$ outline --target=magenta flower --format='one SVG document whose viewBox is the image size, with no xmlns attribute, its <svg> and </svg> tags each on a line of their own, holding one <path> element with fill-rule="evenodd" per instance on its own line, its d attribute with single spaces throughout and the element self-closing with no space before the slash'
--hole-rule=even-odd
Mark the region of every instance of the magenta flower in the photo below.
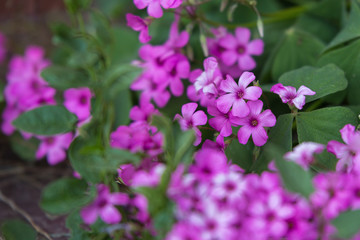
<svg viewBox="0 0 360 240">
<path fill-rule="evenodd" d="M 215 95 L 217 94 L 217 90 L 216 85 L 221 81 L 222 77 L 220 70 L 218 67 L 218 63 L 216 59 L 214 57 L 210 57 L 206 59 L 205 59 L 203 64 L 204 66 L 204 70 L 194 83 L 194 84 L 196 91 L 201 91 L 206 94 L 210 94 Z"/>
<path fill-rule="evenodd" d="M 194 112 L 198 106 L 199 105 L 196 103 L 187 103 L 182 106 L 182 116 L 178 114 L 175 115 L 174 120 L 178 120 L 181 128 L 183 131 L 191 129 L 193 129 L 195 132 L 196 139 L 194 143 L 195 147 L 201 143 L 201 131 L 196 127 L 201 125 L 205 125 L 207 121 L 207 116 L 202 110 Z"/>
<path fill-rule="evenodd" d="M 150 26 L 151 20 L 147 19 L 143 19 L 140 17 L 129 13 L 126 14 L 127 25 L 133 29 L 135 31 L 140 31 L 139 40 L 142 43 L 146 43 L 150 41 L 151 40 L 151 36 L 149 36 L 148 28 L 149 24 Z"/>
<path fill-rule="evenodd" d="M 280 83 L 278 83 L 273 86 L 270 91 L 275 93 L 279 95 L 283 103 L 287 103 L 291 106 L 294 106 L 300 110 L 302 109 L 305 104 L 305 95 L 313 95 L 317 93 L 304 86 L 303 85 L 301 85 L 297 92 L 295 87 L 289 86 L 284 86 Z"/>
<path fill-rule="evenodd" d="M 238 27 L 235 31 L 235 36 L 231 35 L 232 34 L 227 34 L 219 40 L 219 44 L 223 49 L 221 55 L 221 60 L 225 65 L 230 66 L 237 62 L 239 68 L 244 71 L 252 70 L 256 67 L 256 63 L 250 55 L 258 55 L 262 54 L 264 45 L 262 39 L 257 39 L 249 42 L 251 33 L 249 29 L 245 28 Z"/>
<path fill-rule="evenodd" d="M 216 101 L 218 109 L 223 113 L 227 113 L 232 106 L 232 115 L 239 117 L 245 117 L 249 114 L 250 110 L 248 106 L 244 100 L 251 100 L 253 101 L 258 100 L 262 93 L 261 87 L 254 86 L 248 87 L 251 82 L 255 80 L 255 75 L 250 72 L 244 72 L 239 79 L 238 85 L 231 76 L 227 75 L 226 80 L 221 81 L 220 85 L 220 89 L 228 94 L 220 96 Z"/>
<path fill-rule="evenodd" d="M 143 9 L 147 7 L 147 11 L 149 15 L 155 18 L 159 18 L 162 17 L 163 13 L 162 6 L 164 9 L 175 8 L 176 8 L 180 6 L 182 2 L 182 0 L 134 0 L 134 2 L 135 6 L 139 9 Z"/>
<path fill-rule="evenodd" d="M 263 127 L 272 127 L 276 124 L 276 119 L 273 113 L 268 109 L 261 113 L 263 105 L 263 102 L 259 100 L 255 101 L 251 101 L 247 102 L 250 112 L 248 116 L 237 121 L 238 125 L 243 125 L 238 132 L 238 139 L 241 144 L 246 144 L 250 136 L 252 136 L 253 141 L 256 146 L 261 146 L 265 144 L 268 138 L 267 132 Z"/>
<path fill-rule="evenodd" d="M 140 106 L 135 106 L 131 109 L 129 114 L 129 118 L 134 121 L 146 121 L 146 122 L 150 121 L 151 116 L 156 115 L 154 114 L 159 114 L 159 112 L 152 104 L 147 101 L 142 100 L 141 102 L 140 100 Z"/>
<path fill-rule="evenodd" d="M 36 158 L 39 159 L 43 158 L 46 154 L 47 160 L 50 165 L 54 165 L 66 159 L 66 151 L 69 147 L 72 141 L 73 137 L 71 133 L 67 133 L 65 134 L 58 135 L 46 137 L 40 136 L 36 137 L 41 140 L 41 142 L 36 153 Z"/>
<path fill-rule="evenodd" d="M 294 148 L 292 152 L 289 152 L 284 155 L 285 158 L 291 161 L 294 161 L 305 169 L 308 170 L 310 164 L 314 163 L 315 159 L 313 155 L 315 153 L 319 154 L 324 150 L 325 146 L 321 144 L 310 142 L 303 142 Z"/>
<path fill-rule="evenodd" d="M 330 141 L 327 146 L 327 151 L 335 155 L 339 160 L 336 166 L 336 171 L 341 171 L 346 170 L 344 171 L 350 172 L 354 171 L 360 174 L 360 132 L 356 131 L 354 126 L 350 124 L 346 124 L 340 131 L 343 141 L 347 144 L 343 144 L 334 140 Z"/>
<path fill-rule="evenodd" d="M 75 89 L 76 88 L 67 89 L 64 93 L 64 105 L 68 110 L 76 115 L 80 121 L 86 120 L 89 116 L 90 118 L 91 100 L 92 94 L 89 88 L 83 87 L 85 88 L 81 88 Z"/>
<path fill-rule="evenodd" d="M 184 87 L 181 78 L 185 79 L 189 77 L 190 71 L 190 64 L 188 60 L 184 55 L 180 54 L 174 54 L 165 61 L 164 65 L 164 69 L 166 69 L 169 74 L 168 75 L 168 80 L 170 85 L 170 89 L 173 95 L 176 96 L 181 96 L 183 93 Z"/>
<path fill-rule="evenodd" d="M 80 214 L 83 220 L 87 224 L 93 224 L 96 220 L 99 215 L 104 222 L 108 224 L 113 224 L 117 223 L 121 221 L 121 215 L 114 205 L 125 205 L 129 203 L 129 199 L 127 195 L 123 193 L 111 193 L 108 187 L 103 184 L 97 185 L 97 191 L 98 195 L 94 202 L 88 206 L 87 206 L 81 210 Z"/>
<path fill-rule="evenodd" d="M 232 114 L 232 110 L 227 113 L 223 113 L 218 110 L 217 107 L 213 106 L 216 104 L 208 106 L 207 110 L 210 115 L 214 116 L 214 118 L 209 119 L 209 125 L 215 129 L 215 130 L 219 131 L 221 136 L 226 137 L 230 136 L 232 133 L 232 126 L 239 126 L 238 121 L 242 120 L 240 119 L 242 118 L 237 117 Z"/>
</svg>

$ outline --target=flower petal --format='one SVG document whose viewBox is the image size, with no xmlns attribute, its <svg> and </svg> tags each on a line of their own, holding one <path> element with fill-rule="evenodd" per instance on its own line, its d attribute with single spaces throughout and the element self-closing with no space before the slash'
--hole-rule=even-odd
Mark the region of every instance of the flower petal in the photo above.
<svg viewBox="0 0 360 240">
<path fill-rule="evenodd" d="M 270 109 L 267 109 L 258 116 L 261 126 L 267 127 L 271 127 L 275 126 L 276 122 L 276 118 L 274 114 L 272 113 Z"/>
<path fill-rule="evenodd" d="M 237 45 L 238 45 L 237 40 L 234 36 L 230 34 L 225 34 L 227 35 L 223 37 L 219 40 L 218 44 L 222 47 L 226 49 L 236 49 Z"/>
<path fill-rule="evenodd" d="M 207 117 L 205 113 L 201 110 L 196 112 L 192 115 L 192 118 L 193 126 L 205 125 L 207 122 Z"/>
<path fill-rule="evenodd" d="M 250 112 L 250 110 L 248 106 L 244 100 L 243 99 L 239 99 L 234 102 L 232 110 L 232 114 L 237 117 L 243 118 L 247 116 Z"/>
<path fill-rule="evenodd" d="M 227 50 L 221 53 L 221 57 L 222 63 L 228 66 L 230 66 L 234 64 L 235 64 L 236 60 L 237 60 L 238 56 L 235 51 L 231 50 Z"/>
<path fill-rule="evenodd" d="M 238 43 L 240 43 L 244 45 L 247 45 L 250 39 L 251 33 L 249 29 L 247 28 L 246 28 L 239 27 L 235 29 L 235 35 Z"/>
<path fill-rule="evenodd" d="M 341 136 L 343 140 L 346 144 L 349 144 L 351 140 L 355 134 L 355 126 L 351 125 L 352 124 L 348 124 L 346 125 L 340 130 Z"/>
<path fill-rule="evenodd" d="M 238 132 L 238 139 L 241 144 L 246 144 L 248 141 L 253 130 L 251 127 L 244 125 L 246 126 L 241 127 Z"/>
<path fill-rule="evenodd" d="M 313 91 L 307 87 L 303 85 L 301 86 L 300 86 L 297 92 L 298 95 L 314 95 L 317 93 Z"/>
<path fill-rule="evenodd" d="M 148 6 L 147 11 L 149 15 L 155 18 L 161 18 L 163 14 L 163 11 L 159 2 L 156 1 L 152 1 Z"/>
<path fill-rule="evenodd" d="M 225 91 L 223 92 L 233 93 L 237 92 L 239 88 L 235 81 L 234 80 L 230 75 L 227 75 L 225 80 L 222 80 L 220 83 L 220 90 Z"/>
<path fill-rule="evenodd" d="M 227 94 L 220 97 L 216 100 L 216 105 L 219 111 L 223 113 L 225 113 L 229 112 L 230 109 L 233 104 L 233 103 L 236 99 L 234 95 L 235 94 Z"/>
<path fill-rule="evenodd" d="M 249 55 L 240 55 L 238 59 L 238 66 L 241 70 L 246 71 L 248 71 L 254 69 L 256 67 L 256 63 L 253 58 Z"/>
<path fill-rule="evenodd" d="M 181 109 L 182 114 L 184 118 L 184 119 L 189 120 L 192 118 L 192 114 L 193 115 L 195 111 L 198 106 L 198 104 L 196 103 L 186 103 L 188 104 L 184 104 Z"/>
<path fill-rule="evenodd" d="M 247 53 L 251 55 L 261 55 L 263 53 L 264 45 L 263 41 L 260 39 L 256 39 L 252 41 L 248 44 L 247 48 L 248 52 Z"/>
<path fill-rule="evenodd" d="M 258 101 L 248 101 L 247 103 L 250 110 L 252 114 L 259 115 L 262 110 L 263 106 L 263 102 L 260 100 L 256 100 Z"/>
<path fill-rule="evenodd" d="M 86 224 L 91 224 L 95 222 L 97 218 L 97 208 L 93 205 L 89 205 L 81 210 L 80 214 L 83 220 Z"/>
<path fill-rule="evenodd" d="M 239 79 L 238 84 L 239 87 L 246 88 L 250 83 L 254 81 L 256 77 L 255 76 L 252 72 L 243 72 Z"/>
<path fill-rule="evenodd" d="M 258 127 L 254 129 L 252 133 L 252 137 L 253 141 L 256 146 L 263 146 L 266 142 L 268 138 L 268 136 L 264 128 L 262 127 Z"/>
<path fill-rule="evenodd" d="M 112 205 L 109 204 L 107 205 L 98 212 L 100 212 L 100 216 L 103 221 L 108 224 L 114 224 L 120 222 L 121 218 L 121 216 L 117 209 Z"/>
</svg>

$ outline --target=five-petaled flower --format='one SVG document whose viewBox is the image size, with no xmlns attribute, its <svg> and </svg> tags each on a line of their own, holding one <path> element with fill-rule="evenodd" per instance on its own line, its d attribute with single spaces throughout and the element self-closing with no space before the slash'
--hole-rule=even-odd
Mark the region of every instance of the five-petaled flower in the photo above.
<svg viewBox="0 0 360 240">
<path fill-rule="evenodd" d="M 305 95 L 313 95 L 317 93 L 313 91 L 307 87 L 303 86 L 303 85 L 299 87 L 298 91 L 296 91 L 296 88 L 291 86 L 284 86 L 280 83 L 278 83 L 273 86 L 270 91 L 275 93 L 279 95 L 283 103 L 287 103 L 291 106 L 295 106 L 297 109 L 301 110 L 305 104 Z"/>
</svg>

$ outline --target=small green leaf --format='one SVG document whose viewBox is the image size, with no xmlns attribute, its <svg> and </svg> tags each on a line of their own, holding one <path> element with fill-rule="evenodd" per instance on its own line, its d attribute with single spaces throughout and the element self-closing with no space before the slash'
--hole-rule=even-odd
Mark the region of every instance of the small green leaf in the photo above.
<svg viewBox="0 0 360 240">
<path fill-rule="evenodd" d="M 349 211 L 341 213 L 333 220 L 332 219 L 332 224 L 336 227 L 337 231 L 336 235 L 340 238 L 343 239 L 351 239 L 355 234 L 359 232 L 360 226 L 360 220 L 359 222 L 360 216 L 360 210 L 355 210 L 353 211 Z"/>
<path fill-rule="evenodd" d="M 84 205 L 90 201 L 94 196 L 91 196 L 88 191 L 89 186 L 86 181 L 73 178 L 64 178 L 53 182 L 46 186 L 42 193 L 40 205 L 42 209 L 49 213 L 54 214 L 64 214 Z"/>
<path fill-rule="evenodd" d="M 46 68 L 42 71 L 41 75 L 49 84 L 51 86 L 57 89 L 61 90 L 65 90 L 69 88 L 87 87 L 90 84 L 89 77 L 85 72 L 68 67 L 56 65 L 52 65 L 52 66 Z M 84 55 L 83 57 L 82 61 L 84 59 Z"/>
<path fill-rule="evenodd" d="M 316 63 L 316 61 L 324 47 L 324 44 L 318 39 L 312 35 L 306 32 L 293 28 L 291 28 L 285 32 L 285 37 L 274 58 L 272 68 L 272 75 L 273 79 L 277 79 L 284 73 L 297 68 L 307 65 L 312 65 Z"/>
<path fill-rule="evenodd" d="M 350 104 L 360 104 L 360 96 L 359 92 L 360 86 L 360 40 L 356 40 L 348 45 L 328 52 L 323 55 L 319 60 L 317 66 L 323 66 L 330 63 L 334 63 L 344 71 L 346 76 L 348 80 L 347 98 Z"/>
<path fill-rule="evenodd" d="M 276 121 L 276 125 L 270 129 L 268 142 L 262 147 L 263 151 L 260 154 L 259 158 L 255 162 L 251 168 L 252 171 L 259 173 L 267 169 L 268 169 L 268 165 L 273 159 L 269 151 L 271 151 L 272 146 L 276 146 L 278 150 L 281 154 L 291 151 L 292 147 L 292 128 L 294 117 L 292 114 L 285 114 L 279 116 Z"/>
<path fill-rule="evenodd" d="M 165 139 L 164 140 L 164 149 L 167 159 L 173 159 L 175 155 L 175 145 L 173 129 L 171 121 L 167 118 L 163 116 L 155 115 L 154 115 L 152 119 L 152 125 L 157 127 L 159 131 L 161 131 L 164 135 Z"/>
<path fill-rule="evenodd" d="M 113 162 L 114 167 L 117 169 L 121 164 L 130 163 L 136 165 L 140 163 L 141 159 L 139 156 L 132 153 L 126 150 L 119 149 L 115 148 L 108 148 L 106 151 L 107 160 Z"/>
<path fill-rule="evenodd" d="M 10 139 L 12 150 L 23 159 L 27 161 L 35 161 L 36 159 L 36 152 L 38 148 L 39 144 L 39 140 L 35 138 L 31 138 L 27 140 L 22 137 L 19 133 L 14 133 L 16 134 L 11 135 Z"/>
<path fill-rule="evenodd" d="M 320 68 L 308 67 L 308 66 L 300 68 L 284 74 L 280 77 L 279 82 L 285 85 L 289 85 L 294 87 L 298 89 L 302 85 L 307 87 L 316 92 L 316 94 L 311 96 L 306 96 L 306 102 L 310 102 L 333 93 L 346 89 L 347 85 L 347 80 L 343 71 L 334 64 L 330 64 Z"/>
<path fill-rule="evenodd" d="M 346 42 L 356 38 L 360 37 L 360 29 L 358 25 L 359 25 L 360 19 L 360 10 L 358 5 L 356 1 L 354 0 L 353 0 L 351 6 L 351 12 L 348 20 L 347 21 L 346 25 L 336 37 L 328 44 L 324 50 L 325 51 L 329 50 L 329 49 Z"/>
<path fill-rule="evenodd" d="M 5 240 L 35 240 L 37 235 L 36 231 L 28 224 L 20 220 L 6 220 L 1 226 L 1 232 Z"/>
<path fill-rule="evenodd" d="M 314 190 L 314 188 L 312 184 L 312 180 L 310 172 L 306 171 L 299 165 L 293 162 L 287 161 L 282 158 L 282 154 L 275 149 L 271 149 L 272 155 L 275 159 L 276 166 L 280 173 L 283 183 L 288 190 L 292 192 L 299 193 L 305 197 L 309 197 Z"/>
<path fill-rule="evenodd" d="M 61 106 L 50 105 L 46 105 L 29 111 L 21 114 L 20 116 L 13 121 L 13 125 L 18 129 L 27 132 L 39 135 L 54 135 L 69 132 L 74 130 L 77 122 L 77 117 L 73 114 L 68 111 L 65 107 Z"/>
<path fill-rule="evenodd" d="M 323 144 L 327 144 L 330 140 L 334 140 L 342 142 L 339 130 L 346 124 L 350 124 L 357 125 L 357 118 L 355 114 L 349 109 L 345 107 L 327 107 L 329 108 L 324 108 L 310 112 L 302 112 L 298 113 L 296 119 L 298 139 L 299 143 L 307 141 L 315 142 Z M 331 154 L 325 151 L 318 156 L 319 163 L 327 169 L 335 169 L 335 165 L 337 161 L 335 157 Z"/>
<path fill-rule="evenodd" d="M 237 138 L 236 138 L 232 140 L 232 141 L 227 147 L 225 150 L 225 153 L 228 159 L 233 163 L 238 165 L 246 171 L 250 169 L 253 163 L 252 155 L 253 145 L 250 141 L 246 145 L 240 144 Z"/>
</svg>

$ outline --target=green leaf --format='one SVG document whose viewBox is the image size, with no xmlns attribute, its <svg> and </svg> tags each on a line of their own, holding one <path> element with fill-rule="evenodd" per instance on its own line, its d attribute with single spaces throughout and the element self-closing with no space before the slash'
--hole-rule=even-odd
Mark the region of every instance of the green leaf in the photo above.
<svg viewBox="0 0 360 240">
<path fill-rule="evenodd" d="M 343 239 L 351 239 L 355 234 L 359 232 L 360 226 L 360 220 L 359 222 L 360 216 L 360 210 L 353 210 L 355 211 L 350 211 L 344 212 L 340 214 L 333 220 L 332 219 L 332 224 L 336 227 L 337 231 L 336 235 L 340 238 Z"/>
<path fill-rule="evenodd" d="M 312 184 L 312 180 L 310 172 L 304 170 L 302 167 L 295 163 L 290 161 L 287 161 L 282 158 L 282 154 L 273 148 L 271 149 L 272 155 L 275 159 L 275 163 L 278 170 L 281 176 L 283 184 L 288 190 L 292 192 L 299 193 L 305 197 L 309 197 L 314 190 L 314 188 Z"/>
<path fill-rule="evenodd" d="M 38 148 L 39 144 L 39 140 L 35 138 L 32 138 L 27 140 L 22 137 L 19 133 L 16 133 L 10 136 L 10 138 L 11 146 L 13 151 L 19 156 L 23 159 L 27 161 L 35 161 L 36 159 L 36 152 Z"/>
<path fill-rule="evenodd" d="M 330 64 L 321 68 L 307 67 L 303 67 L 299 69 L 288 72 L 284 74 L 280 77 L 279 82 L 285 85 L 289 85 L 294 87 L 298 89 L 302 85 L 307 87 L 316 92 L 316 94 L 311 96 L 306 96 L 306 102 L 310 102 L 333 93 L 343 90 L 347 87 L 347 80 L 343 71 L 334 64 Z"/>
<path fill-rule="evenodd" d="M 56 65 L 52 65 L 52 66 L 46 68 L 42 71 L 41 76 L 48 82 L 50 86 L 60 90 L 65 90 L 69 88 L 87 87 L 90 84 L 89 77 L 85 72 L 68 67 Z"/>
<path fill-rule="evenodd" d="M 129 89 L 125 89 L 120 91 L 114 96 L 114 97 L 111 104 L 113 104 L 115 113 L 115 120 L 114 124 L 115 126 L 126 125 L 128 124 L 130 120 L 129 117 L 129 113 L 132 107 L 131 94 L 130 96 L 131 93 Z"/>
<path fill-rule="evenodd" d="M 163 116 L 155 115 L 152 117 L 152 121 L 151 125 L 156 126 L 160 132 L 161 131 L 164 135 L 165 139 L 164 140 L 164 149 L 165 157 L 168 159 L 173 159 L 175 155 L 175 146 L 174 135 L 171 120 Z"/>
<path fill-rule="evenodd" d="M 90 201 L 94 196 L 91 196 L 88 191 L 89 186 L 86 181 L 73 178 L 63 178 L 51 183 L 45 187 L 42 193 L 40 205 L 42 209 L 51 214 L 63 214 L 68 213 L 73 210 L 84 205 Z"/>
<path fill-rule="evenodd" d="M 37 236 L 37 234 L 35 230 L 28 224 L 20 220 L 6 220 L 1 226 L 1 232 L 5 240 L 35 240 Z"/>
<path fill-rule="evenodd" d="M 84 9 L 87 8 L 92 1 L 90 0 L 64 0 L 66 6 L 70 13 L 75 14 L 77 14 L 79 11 Z"/>
<path fill-rule="evenodd" d="M 136 165 L 140 163 L 141 159 L 139 156 L 132 153 L 126 150 L 119 149 L 115 148 L 108 148 L 106 151 L 106 155 L 109 162 L 113 162 L 114 168 L 118 169 L 117 168 L 122 164 L 129 163 Z"/>
<path fill-rule="evenodd" d="M 176 136 L 175 141 L 175 146 L 176 152 L 174 158 L 171 162 L 172 165 L 174 169 L 177 167 L 180 162 L 186 164 L 190 164 L 192 160 L 192 156 L 194 151 L 194 147 L 193 144 L 195 140 L 195 135 L 193 130 L 185 131 L 185 132 L 182 131 L 177 134 L 173 134 Z"/>
<path fill-rule="evenodd" d="M 68 216 L 66 220 L 66 226 L 71 232 L 71 236 L 69 240 L 90 240 L 85 230 L 80 227 L 80 224 L 84 223 L 78 211 L 75 211 Z"/>
<path fill-rule="evenodd" d="M 350 124 L 357 125 L 357 118 L 355 114 L 349 109 L 345 107 L 327 107 L 329 108 L 324 108 L 310 112 L 300 112 L 296 117 L 297 130 L 299 143 L 308 141 L 320 143 L 326 145 L 330 140 L 334 140 L 342 142 L 341 136 L 339 131 L 345 124 Z M 326 169 L 334 169 L 337 161 L 334 155 L 333 155 L 325 151 L 318 156 L 319 163 Z"/>
<path fill-rule="evenodd" d="M 281 115 L 277 118 L 276 125 L 270 129 L 268 142 L 263 146 L 263 150 L 260 154 L 259 158 L 255 162 L 251 168 L 251 171 L 255 171 L 255 172 L 259 173 L 267 169 L 268 169 L 268 165 L 273 159 L 270 153 L 273 146 L 276 146 L 280 154 L 284 154 L 292 149 L 292 127 L 294 118 L 293 114 L 285 114 Z"/>
<path fill-rule="evenodd" d="M 312 35 L 308 33 L 294 28 L 291 28 L 285 32 L 285 37 L 274 59 L 272 67 L 272 75 L 273 79 L 277 79 L 284 73 L 291 70 L 296 69 L 305 65 L 312 65 L 316 63 L 316 61 L 324 47 L 324 44 L 318 39 Z"/>
<path fill-rule="evenodd" d="M 17 118 L 13 121 L 13 125 L 18 129 L 27 132 L 39 135 L 54 135 L 69 132 L 74 130 L 77 122 L 77 117 L 71 113 L 63 106 L 47 105 L 23 113 Z"/>
<path fill-rule="evenodd" d="M 227 147 L 225 150 L 225 153 L 228 159 L 233 163 L 238 165 L 245 170 L 249 170 L 253 163 L 252 156 L 252 151 L 253 145 L 250 140 L 247 145 L 240 144 L 237 138 L 236 138 L 232 140 L 232 141 Z"/>
<path fill-rule="evenodd" d="M 355 0 L 353 0 L 351 6 L 351 12 L 348 20 L 347 21 L 346 25 L 342 30 L 341 32 L 337 34 L 335 38 L 328 44 L 324 50 L 325 51 L 326 51 L 338 45 L 354 39 L 360 37 L 360 30 L 359 26 L 360 18 L 360 10 L 358 5 Z"/>
<path fill-rule="evenodd" d="M 360 88 L 360 40 L 357 40 L 346 46 L 336 49 L 326 53 L 320 58 L 317 65 L 322 66 L 330 63 L 334 63 L 344 71 L 347 79 L 348 79 L 348 94 L 347 98 L 350 104 L 360 104 L 360 94 L 358 93 Z"/>
</svg>

